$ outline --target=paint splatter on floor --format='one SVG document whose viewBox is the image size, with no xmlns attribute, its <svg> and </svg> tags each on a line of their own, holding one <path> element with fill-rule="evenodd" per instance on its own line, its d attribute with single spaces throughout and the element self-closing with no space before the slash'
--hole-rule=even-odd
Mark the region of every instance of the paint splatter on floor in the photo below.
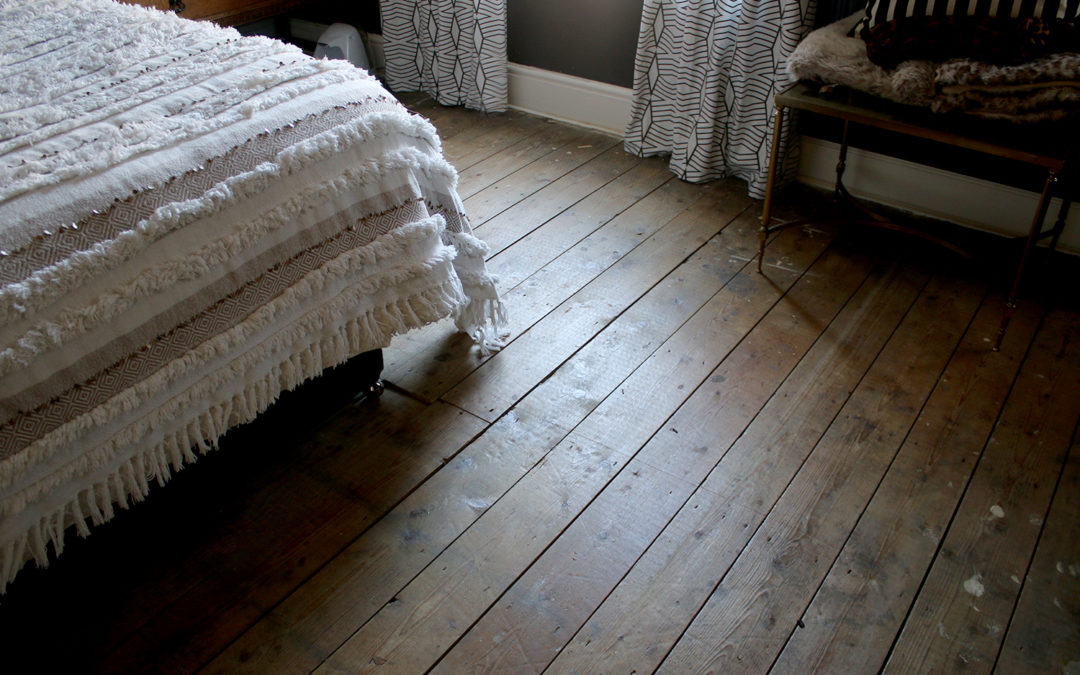
<svg viewBox="0 0 1080 675">
<path fill-rule="evenodd" d="M 963 584 L 964 590 L 975 597 L 980 597 L 984 594 L 985 588 L 981 581 L 981 575 L 976 574 L 976 575 L 966 580 Z"/>
</svg>

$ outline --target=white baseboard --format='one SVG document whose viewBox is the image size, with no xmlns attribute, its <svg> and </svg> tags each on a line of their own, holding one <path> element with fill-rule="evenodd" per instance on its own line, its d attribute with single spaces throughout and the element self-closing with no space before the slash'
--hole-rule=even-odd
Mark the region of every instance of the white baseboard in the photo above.
<svg viewBox="0 0 1080 675">
<path fill-rule="evenodd" d="M 1029 229 L 1040 196 L 1036 193 L 966 176 L 851 147 L 848 153 L 843 183 L 852 194 L 876 203 L 1006 236 L 1025 236 Z M 802 152 L 798 176 L 799 181 L 815 187 L 832 190 L 840 144 L 804 136 L 801 147 Z M 1070 210 L 1067 226 L 1058 245 L 1060 250 L 1076 254 L 1080 253 L 1080 207 Z M 1061 200 L 1054 199 L 1050 208 L 1050 215 L 1055 217 Z"/>
<path fill-rule="evenodd" d="M 1021 236 L 1027 234 L 1038 200 L 1038 194 L 858 149 L 853 147 L 848 154 L 845 183 L 851 193 L 861 198 L 918 214 L 1008 236 Z M 532 67 L 511 63 L 509 67 L 509 95 L 511 108 L 598 130 L 621 137 L 629 121 L 632 93 L 629 89 Z M 832 190 L 839 144 L 807 137 L 802 139 L 802 158 L 797 180 L 812 186 Z M 1058 244 L 1061 250 L 1080 255 L 1080 211 L 1080 207 L 1071 210 L 1067 226 Z M 1060 202 L 1055 200 L 1049 213 L 1056 214 Z"/>
<path fill-rule="evenodd" d="M 509 106 L 514 109 L 581 126 L 622 137 L 630 118 L 632 90 L 604 83 L 518 64 L 510 63 L 508 71 L 509 89 Z"/>
</svg>

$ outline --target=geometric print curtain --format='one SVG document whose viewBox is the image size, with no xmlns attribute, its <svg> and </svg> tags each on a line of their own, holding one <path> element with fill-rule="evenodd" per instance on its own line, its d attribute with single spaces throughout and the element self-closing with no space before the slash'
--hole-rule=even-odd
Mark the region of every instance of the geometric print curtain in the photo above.
<svg viewBox="0 0 1080 675">
<path fill-rule="evenodd" d="M 504 111 L 507 106 L 507 43 L 506 0 L 381 0 L 380 5 L 386 64 L 387 85 L 393 91 L 425 91 L 443 105 L 463 105 L 468 108 L 488 112 Z"/>
<path fill-rule="evenodd" d="M 625 148 L 635 156 L 670 155 L 670 168 L 678 177 L 691 182 L 703 182 L 727 176 L 737 176 L 747 181 L 751 198 L 764 196 L 772 134 L 773 95 L 790 85 L 786 63 L 792 51 L 813 25 L 815 0 L 645 0 L 635 62 L 631 121 L 625 134 Z M 781 137 L 782 179 L 792 178 L 797 168 L 796 144 L 787 124 Z"/>
</svg>

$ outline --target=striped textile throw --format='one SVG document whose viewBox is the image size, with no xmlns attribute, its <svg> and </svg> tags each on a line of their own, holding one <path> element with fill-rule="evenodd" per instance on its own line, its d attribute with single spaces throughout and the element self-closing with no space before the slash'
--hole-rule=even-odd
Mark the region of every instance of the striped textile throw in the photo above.
<svg viewBox="0 0 1080 675">
<path fill-rule="evenodd" d="M 903 61 L 916 59 L 938 61 L 954 58 L 968 58 L 995 64 L 1016 64 L 1057 53 L 1080 51 L 1080 34 L 1076 26 L 1080 0 L 870 0 L 863 16 L 851 34 L 866 41 L 868 55 L 873 62 L 885 68 L 893 68 Z"/>
</svg>

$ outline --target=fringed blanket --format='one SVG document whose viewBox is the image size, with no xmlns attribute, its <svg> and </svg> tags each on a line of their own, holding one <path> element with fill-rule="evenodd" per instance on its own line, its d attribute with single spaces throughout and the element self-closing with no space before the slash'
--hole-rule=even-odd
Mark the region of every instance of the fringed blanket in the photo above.
<svg viewBox="0 0 1080 675">
<path fill-rule="evenodd" d="M 456 174 L 441 156 L 440 142 L 430 123 L 409 113 L 371 78 L 341 61 L 316 61 L 278 42 L 107 0 L 0 0 L 0 590 L 31 557 L 43 565 L 62 548 L 65 528 L 101 523 L 208 448 L 229 428 L 251 420 L 282 392 L 359 353 L 386 346 L 395 334 L 450 316 L 485 349 L 498 348 L 504 321 L 500 302 L 483 261 L 485 245 L 473 237 L 455 188 Z"/>
<path fill-rule="evenodd" d="M 812 32 L 797 47 L 788 64 L 792 78 L 843 85 L 902 103 L 927 107 L 938 113 L 961 112 L 982 117 L 1022 122 L 1044 121 L 1061 119 L 1080 112 L 1080 55 L 1073 53 L 1057 53 L 1017 65 L 996 66 L 969 59 L 954 59 L 938 62 L 922 60 L 905 60 L 888 71 L 870 61 L 863 40 L 847 35 L 864 13 L 860 13 Z"/>
</svg>

